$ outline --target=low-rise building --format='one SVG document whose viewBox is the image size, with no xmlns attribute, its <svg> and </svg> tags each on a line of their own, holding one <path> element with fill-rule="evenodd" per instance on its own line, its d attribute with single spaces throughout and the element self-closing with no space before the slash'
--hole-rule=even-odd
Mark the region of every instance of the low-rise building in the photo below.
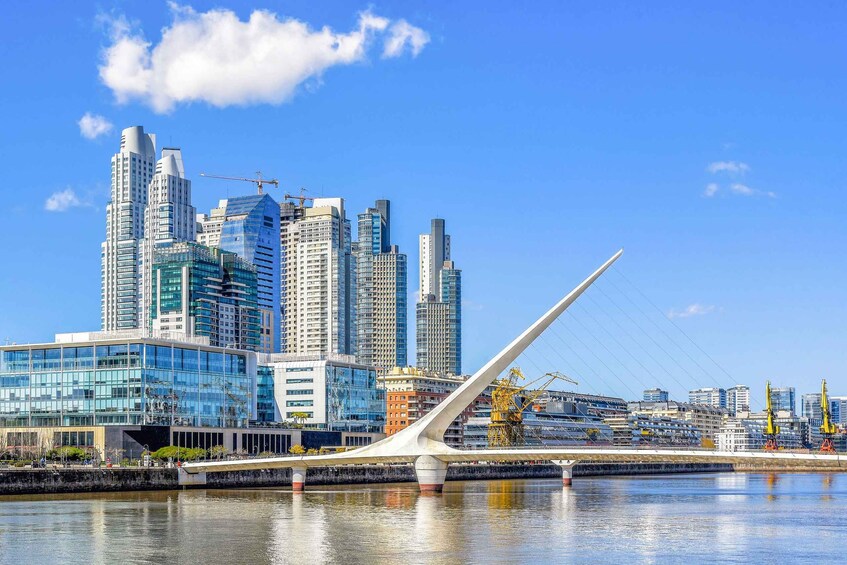
<svg viewBox="0 0 847 565">
<path fill-rule="evenodd" d="M 376 368 L 358 364 L 353 355 L 331 354 L 259 354 L 259 365 L 273 368 L 273 392 L 276 413 L 283 421 L 292 421 L 310 428 L 334 431 L 351 431 L 382 434 L 385 423 L 385 392 L 377 388 Z"/>
<path fill-rule="evenodd" d="M 623 447 L 657 446 L 668 447 L 689 447 L 701 445 L 702 437 L 701 430 L 691 423 L 680 419 L 657 415 L 650 415 L 639 413 L 631 413 L 627 415 L 609 417 L 603 420 L 613 431 L 613 445 Z"/>
<path fill-rule="evenodd" d="M 646 402 L 667 402 L 669 399 L 669 395 L 668 391 L 658 388 L 654 388 L 650 389 L 644 389 L 643 394 L 642 400 Z"/>
<path fill-rule="evenodd" d="M 424 416 L 439 404 L 465 381 L 465 377 L 432 373 L 412 367 L 396 367 L 385 375 L 378 377 L 379 386 L 385 390 L 386 402 L 386 421 L 385 434 L 390 436 L 407 427 Z M 444 439 L 447 444 L 456 447 L 464 446 L 464 434 L 466 421 L 473 415 L 473 407 L 468 407 L 461 415 L 454 420 L 445 432 Z"/>
<path fill-rule="evenodd" d="M 628 407 L 628 412 L 656 416 L 663 416 L 688 422 L 692 424 L 700 430 L 702 438 L 713 442 L 728 411 L 711 405 L 683 403 L 672 401 L 667 402 L 629 402 Z"/>
<path fill-rule="evenodd" d="M 723 425 L 717 435 L 716 447 L 720 451 L 754 451 L 763 449 L 767 440 L 764 434 L 766 419 L 736 418 L 730 418 Z M 783 448 L 792 449 L 802 447 L 802 437 L 797 431 L 789 427 L 781 428 L 777 438 L 778 445 Z"/>
</svg>

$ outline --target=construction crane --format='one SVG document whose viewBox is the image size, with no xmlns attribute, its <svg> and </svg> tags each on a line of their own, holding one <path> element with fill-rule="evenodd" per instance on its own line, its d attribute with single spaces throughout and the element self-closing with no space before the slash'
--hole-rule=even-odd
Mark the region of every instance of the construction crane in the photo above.
<svg viewBox="0 0 847 565">
<path fill-rule="evenodd" d="M 770 451 L 774 451 L 778 449 L 778 443 L 777 439 L 780 429 L 775 423 L 775 419 L 771 396 L 771 391 L 770 382 L 767 380 L 766 387 L 766 411 L 767 421 L 764 433 L 766 440 L 764 449 Z"/>
<path fill-rule="evenodd" d="M 284 196 L 284 200 L 288 200 L 290 199 L 299 201 L 299 207 L 303 209 L 305 200 L 314 201 L 314 198 L 305 196 L 306 188 L 300 188 L 300 192 L 299 196 L 286 193 Z"/>
<path fill-rule="evenodd" d="M 826 380 L 822 379 L 822 385 L 821 400 L 822 422 L 820 429 L 823 439 L 821 446 L 820 451 L 826 453 L 835 453 L 835 450 L 832 438 L 838 431 L 838 427 L 833 423 L 831 414 L 826 385 Z"/>
<path fill-rule="evenodd" d="M 263 185 L 266 184 L 273 185 L 279 189 L 279 181 L 276 179 L 263 179 L 260 171 L 257 171 L 255 179 L 240 177 L 235 177 L 205 174 L 200 172 L 200 176 L 208 178 L 213 178 L 225 180 L 232 180 L 256 183 L 258 194 L 263 195 Z"/>
<path fill-rule="evenodd" d="M 524 441 L 523 413 L 547 388 L 553 382 L 557 380 L 578 384 L 575 380 L 558 372 L 549 372 L 535 380 L 521 386 L 517 383 L 526 379 L 518 366 L 511 368 L 507 376 L 494 381 L 495 387 L 492 392 L 491 420 L 488 427 L 487 439 L 489 448 L 508 447 L 522 445 Z M 530 391 L 529 388 L 546 378 L 544 383 Z"/>
</svg>

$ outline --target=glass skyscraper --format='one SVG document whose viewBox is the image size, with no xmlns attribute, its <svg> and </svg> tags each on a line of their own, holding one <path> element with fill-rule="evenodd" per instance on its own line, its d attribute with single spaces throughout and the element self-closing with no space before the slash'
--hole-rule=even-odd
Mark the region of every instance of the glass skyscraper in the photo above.
<svg viewBox="0 0 847 565">
<path fill-rule="evenodd" d="M 280 277 L 280 206 L 267 194 L 258 194 L 221 200 L 218 207 L 208 215 L 198 217 L 199 230 L 196 238 L 202 244 L 235 253 L 255 266 L 257 273 L 257 297 L 260 319 L 260 342 L 259 351 L 267 353 L 279 352 L 282 321 Z"/>
<path fill-rule="evenodd" d="M 153 270 L 151 315 L 154 331 L 178 333 L 209 338 L 211 345 L 256 351 L 259 346 L 260 327 L 257 300 L 255 267 L 235 254 L 190 242 L 157 247 Z"/>
</svg>

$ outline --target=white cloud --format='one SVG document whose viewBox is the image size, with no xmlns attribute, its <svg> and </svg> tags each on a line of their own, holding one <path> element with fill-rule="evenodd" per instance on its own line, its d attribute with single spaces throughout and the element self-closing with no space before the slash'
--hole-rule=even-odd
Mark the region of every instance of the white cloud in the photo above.
<svg viewBox="0 0 847 565">
<path fill-rule="evenodd" d="M 430 40 L 429 34 L 420 28 L 413 26 L 403 19 L 394 23 L 389 30 L 389 35 L 384 42 L 383 58 L 391 58 L 400 56 L 403 52 L 406 45 L 410 45 L 413 58 L 416 57 Z"/>
<path fill-rule="evenodd" d="M 111 89 L 120 104 L 139 99 L 160 113 L 169 112 L 178 104 L 202 101 L 217 107 L 266 103 L 279 104 L 290 99 L 300 85 L 308 81 L 319 82 L 324 71 L 332 67 L 364 61 L 375 37 L 387 35 L 383 57 L 399 56 L 407 43 L 416 56 L 429 39 L 426 33 L 402 20 L 394 22 L 367 11 L 360 13 L 357 26 L 347 33 L 338 33 L 326 26 L 314 31 L 306 23 L 292 18 L 280 19 L 275 13 L 264 10 L 254 10 L 247 21 L 242 21 L 232 10 L 218 9 L 198 13 L 190 7 L 170 3 L 173 21 L 162 30 L 161 40 L 155 46 L 122 17 L 111 21 L 111 43 L 104 51 L 99 71 L 101 80 Z"/>
<path fill-rule="evenodd" d="M 107 134 L 111 132 L 113 128 L 113 124 L 104 117 L 99 115 L 93 114 L 86 112 L 78 122 L 79 129 L 82 136 L 88 139 L 95 139 L 101 135 Z"/>
<path fill-rule="evenodd" d="M 45 210 L 52 212 L 64 212 L 71 208 L 76 207 L 83 206 L 83 204 L 73 189 L 69 187 L 62 191 L 54 192 L 45 202 Z"/>
<path fill-rule="evenodd" d="M 719 185 L 715 183 L 708 183 L 704 191 L 703 196 L 708 197 L 713 197 L 719 190 Z"/>
<path fill-rule="evenodd" d="M 735 193 L 740 195 L 747 196 L 765 196 L 771 198 L 775 198 L 777 197 L 776 193 L 768 191 L 763 191 L 755 189 L 743 184 L 739 183 L 735 183 L 730 186 L 730 190 Z"/>
<path fill-rule="evenodd" d="M 722 172 L 728 173 L 731 175 L 743 174 L 750 171 L 750 167 L 746 163 L 733 161 L 717 161 L 709 164 L 706 169 L 710 173 L 714 174 Z"/>
<path fill-rule="evenodd" d="M 713 312 L 716 310 L 715 306 L 709 305 L 703 305 L 696 303 L 690 305 L 682 310 L 676 310 L 672 309 L 667 313 L 667 317 L 671 319 L 680 318 L 686 318 L 694 316 L 705 315 Z"/>
</svg>

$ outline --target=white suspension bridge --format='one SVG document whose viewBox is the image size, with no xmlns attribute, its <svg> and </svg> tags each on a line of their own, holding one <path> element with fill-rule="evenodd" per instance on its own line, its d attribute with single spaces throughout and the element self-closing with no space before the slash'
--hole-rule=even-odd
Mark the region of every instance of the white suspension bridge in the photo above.
<svg viewBox="0 0 847 565">
<path fill-rule="evenodd" d="M 288 456 L 228 461 L 210 461 L 186 463 L 180 469 L 180 484 L 204 485 L 207 473 L 230 471 L 292 468 L 292 487 L 294 491 L 304 491 L 308 468 L 402 463 L 413 464 L 421 491 L 438 492 L 442 490 L 449 464 L 463 462 L 513 462 L 550 461 L 562 467 L 563 485 L 570 485 L 574 466 L 581 462 L 656 463 L 718 463 L 747 464 L 777 468 L 795 467 L 837 470 L 847 464 L 839 454 L 801 453 L 774 451 L 721 452 L 712 450 L 682 449 L 652 449 L 572 447 L 470 450 L 455 449 L 445 444 L 444 435 L 449 425 L 560 316 L 608 269 L 624 254 L 621 249 L 489 361 L 428 414 L 400 432 L 371 445 L 345 452 L 323 455 Z"/>
</svg>

